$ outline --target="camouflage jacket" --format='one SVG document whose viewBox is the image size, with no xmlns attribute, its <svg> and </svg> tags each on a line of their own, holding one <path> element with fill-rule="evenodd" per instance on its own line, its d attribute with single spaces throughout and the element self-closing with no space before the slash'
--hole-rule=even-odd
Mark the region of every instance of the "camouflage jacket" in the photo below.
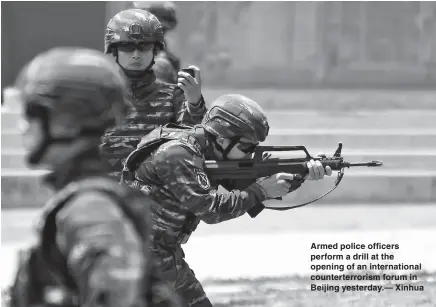
<svg viewBox="0 0 436 307">
<path fill-rule="evenodd" d="M 148 299 L 157 302 L 166 302 L 162 306 L 178 306 L 178 297 L 174 294 L 169 298 L 162 298 L 159 293 L 171 293 L 168 286 L 166 291 L 160 290 L 166 286 L 160 279 L 152 254 L 149 250 L 151 236 L 150 215 L 145 203 L 153 201 L 140 192 L 122 186 L 107 177 L 107 171 L 98 159 L 98 149 L 78 156 L 71 162 L 47 176 L 46 180 L 57 192 L 44 208 L 38 229 L 40 239 L 38 248 L 44 260 L 38 268 L 41 272 L 34 274 L 40 282 L 35 282 L 43 293 L 42 297 L 53 299 L 60 296 L 50 296 L 53 290 L 62 291 L 62 302 L 58 303 L 44 299 L 41 305 L 47 304 L 65 306 L 150 306 Z"/>
<path fill-rule="evenodd" d="M 160 51 L 155 58 L 155 63 L 153 67 L 153 70 L 158 80 L 169 83 L 177 84 L 178 75 L 178 71 L 180 71 L 180 60 L 170 53 L 166 51 Z"/>
<path fill-rule="evenodd" d="M 259 186 L 255 183 L 242 190 L 233 190 L 221 193 L 217 191 L 218 184 L 210 182 L 204 171 L 203 165 L 206 159 L 213 159 L 213 155 L 210 145 L 210 141 L 201 126 L 196 126 L 190 129 L 167 132 L 165 128 L 159 128 L 143 138 L 137 149 L 129 157 L 126 163 L 126 168 L 131 168 L 132 181 L 126 180 L 124 182 L 149 194 L 160 205 L 152 207 L 153 230 L 155 241 L 168 246 L 185 243 L 191 233 L 197 226 L 201 220 L 209 224 L 217 223 L 236 218 L 257 207 L 263 209 L 262 203 L 265 197 Z M 158 142 L 164 138 L 167 142 Z M 143 144 L 151 144 L 149 148 Z M 155 150 L 153 147 L 158 146 Z"/>
<path fill-rule="evenodd" d="M 193 125 L 200 123 L 206 111 L 206 106 L 203 97 L 198 105 L 192 105 L 187 102 L 183 93 L 176 85 L 165 83 L 156 79 L 154 73 L 139 79 L 128 78 L 130 89 L 128 96 L 126 100 L 129 106 L 129 110 L 122 125 L 107 130 L 102 139 L 101 151 L 102 157 L 108 161 L 111 166 L 109 175 L 118 181 L 120 178 L 124 162 L 127 157 L 136 147 L 142 137 L 157 127 L 169 123 L 175 123 L 187 125 Z"/>
</svg>

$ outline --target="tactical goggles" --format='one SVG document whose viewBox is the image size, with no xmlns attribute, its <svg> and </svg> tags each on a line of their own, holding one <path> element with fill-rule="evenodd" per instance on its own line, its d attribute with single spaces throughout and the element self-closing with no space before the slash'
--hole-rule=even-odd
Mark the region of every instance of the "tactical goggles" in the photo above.
<svg viewBox="0 0 436 307">
<path fill-rule="evenodd" d="M 249 143 L 244 143 L 240 142 L 237 144 L 237 148 L 241 151 L 247 154 L 253 153 L 259 145 L 257 142 L 257 144 Z"/>
<path fill-rule="evenodd" d="M 148 43 L 134 44 L 131 43 L 127 44 L 122 44 L 118 45 L 118 50 L 124 52 L 134 52 L 135 50 L 142 51 L 148 51 L 154 48 L 154 44 L 152 43 Z"/>
</svg>

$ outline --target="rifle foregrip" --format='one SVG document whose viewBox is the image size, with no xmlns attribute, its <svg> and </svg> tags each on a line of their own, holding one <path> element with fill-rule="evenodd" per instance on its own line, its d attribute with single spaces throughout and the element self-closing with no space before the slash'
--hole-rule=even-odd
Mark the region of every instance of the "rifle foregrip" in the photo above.
<svg viewBox="0 0 436 307">
<path fill-rule="evenodd" d="M 322 160 L 320 161 L 324 168 L 327 166 L 329 166 L 330 167 L 332 171 L 338 171 L 342 169 L 343 167 L 343 161 L 341 160 Z"/>
</svg>

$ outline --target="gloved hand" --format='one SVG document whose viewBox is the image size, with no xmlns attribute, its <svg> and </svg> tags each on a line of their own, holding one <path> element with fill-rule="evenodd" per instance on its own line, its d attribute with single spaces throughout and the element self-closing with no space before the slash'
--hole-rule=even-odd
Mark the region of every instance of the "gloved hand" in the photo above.
<svg viewBox="0 0 436 307">
<path fill-rule="evenodd" d="M 261 188 L 265 195 L 267 199 L 271 198 L 275 198 L 284 196 L 289 193 L 291 186 L 291 182 L 294 178 L 294 175 L 287 173 L 278 173 L 271 176 L 258 179 L 256 182 Z"/>
<path fill-rule="evenodd" d="M 323 179 L 324 175 L 330 176 L 332 173 L 331 167 L 327 166 L 326 166 L 325 170 L 320 161 L 314 160 L 310 160 L 307 164 L 309 171 L 305 178 L 307 180 L 318 180 Z M 317 153 L 316 157 L 325 157 L 325 154 L 321 153 Z"/>
</svg>

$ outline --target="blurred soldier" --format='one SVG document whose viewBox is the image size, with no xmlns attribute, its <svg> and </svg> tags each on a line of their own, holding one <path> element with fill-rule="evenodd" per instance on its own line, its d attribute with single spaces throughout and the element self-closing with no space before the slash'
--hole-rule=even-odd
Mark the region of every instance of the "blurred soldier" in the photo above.
<svg viewBox="0 0 436 307">
<path fill-rule="evenodd" d="M 135 148 L 141 138 L 158 126 L 173 123 L 188 125 L 193 125 L 200 122 L 206 110 L 205 102 L 201 93 L 201 80 L 200 71 L 197 67 L 191 66 L 195 71 L 195 78 L 185 72 L 179 72 L 179 85 L 170 84 L 157 80 L 152 67 L 159 48 L 165 48 L 162 26 L 155 16 L 143 10 L 137 9 L 131 9 L 119 12 L 108 23 L 105 36 L 105 53 L 112 54 L 124 76 L 129 90 L 126 98 L 129 105 L 128 113 L 121 125 L 107 130 L 102 140 L 102 156 L 108 160 L 112 167 L 110 175 L 119 180 L 125 159 Z"/>
<path fill-rule="evenodd" d="M 23 135 L 29 166 L 41 166 L 51 171 L 42 181 L 56 191 L 44 208 L 37 232 L 38 242 L 20 255 L 19 267 L 15 281 L 11 289 L 11 306 L 16 307 L 43 306 L 152 306 L 152 302 L 164 301 L 158 294 L 165 290 L 165 284 L 158 281 L 153 267 L 152 254 L 148 251 L 150 244 L 151 220 L 148 208 L 154 201 L 139 191 L 122 186 L 108 177 L 106 169 L 99 156 L 100 137 L 107 128 L 123 120 L 125 108 L 123 97 L 125 88 L 118 67 L 101 52 L 89 49 L 55 48 L 37 56 L 20 73 L 16 85 L 20 92 L 25 118 Z M 167 300 L 176 300 L 175 294 Z"/>
<path fill-rule="evenodd" d="M 153 207 L 154 251 L 160 258 L 160 264 L 165 278 L 174 283 L 175 289 L 188 306 L 202 307 L 211 305 L 200 284 L 184 259 L 184 255 L 181 245 L 186 242 L 201 220 L 210 225 L 239 217 L 248 212 L 253 218 L 264 209 L 262 202 L 268 199 L 283 196 L 299 187 L 302 181 L 293 180 L 293 174 L 280 173 L 267 178 L 259 179 L 256 183 L 236 189 L 230 185 L 210 181 L 203 169 L 205 160 L 230 160 L 250 158 L 260 142 L 264 141 L 268 134 L 269 128 L 266 116 L 260 106 L 252 100 L 242 95 L 224 95 L 213 102 L 201 125 L 188 129 L 177 129 L 170 127 L 160 127 L 143 138 L 137 148 L 127 159 L 123 179 L 126 184 L 146 192 L 159 203 L 159 207 Z M 324 169 L 319 161 L 308 161 L 309 174 L 306 179 L 317 180 L 331 174 L 331 168 Z M 217 192 L 217 184 L 223 185 L 229 192 L 221 193 Z"/>
<path fill-rule="evenodd" d="M 176 7 L 174 2 L 166 1 L 135 1 L 133 4 L 134 8 L 145 10 L 156 16 L 162 25 L 164 36 L 170 31 L 175 29 L 177 25 Z M 180 59 L 168 50 L 168 45 L 165 41 L 166 47 L 165 49 L 160 49 L 155 59 L 155 63 L 153 69 L 158 79 L 170 83 L 176 84 L 178 77 L 177 72 L 181 70 L 180 63 Z"/>
</svg>

